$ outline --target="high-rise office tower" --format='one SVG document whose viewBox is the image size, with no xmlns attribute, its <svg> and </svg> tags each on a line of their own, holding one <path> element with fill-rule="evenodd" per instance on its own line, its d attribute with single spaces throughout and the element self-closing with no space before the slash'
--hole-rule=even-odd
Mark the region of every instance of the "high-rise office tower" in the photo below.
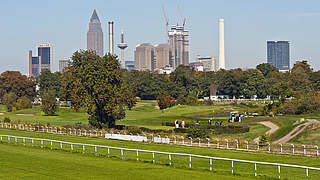
<svg viewBox="0 0 320 180">
<path fill-rule="evenodd" d="M 224 19 L 219 19 L 219 69 L 225 69 L 225 54 L 224 37 Z"/>
<path fill-rule="evenodd" d="M 171 53 L 169 44 L 159 44 L 154 47 L 154 69 L 158 69 L 163 68 L 167 66 L 170 66 Z"/>
<path fill-rule="evenodd" d="M 281 70 L 285 71 L 290 69 L 290 58 L 289 41 L 267 41 L 267 62 L 280 70 Z"/>
<path fill-rule="evenodd" d="M 170 31 L 168 31 L 169 41 L 170 48 L 172 53 L 172 60 L 170 64 L 173 68 L 175 68 L 179 66 L 180 64 L 187 65 L 189 64 L 189 31 L 183 30 L 185 29 L 181 26 L 172 26 Z"/>
<path fill-rule="evenodd" d="M 31 49 L 29 52 L 29 76 L 37 77 L 43 69 L 46 69 L 51 70 L 51 66 L 53 57 L 52 52 L 52 46 L 49 44 L 42 44 L 38 46 L 37 45 L 38 55 L 39 56 L 34 56 L 33 57 Z"/>
<path fill-rule="evenodd" d="M 153 71 L 154 69 L 154 46 L 148 43 L 144 43 L 136 46 L 136 48 L 134 52 L 135 63 L 134 66 L 135 70 L 148 70 Z"/>
<path fill-rule="evenodd" d="M 46 69 L 51 70 L 52 58 L 52 46 L 49 44 L 41 44 L 37 47 L 38 49 L 38 55 L 40 72 L 42 71 L 40 70 Z"/>
<path fill-rule="evenodd" d="M 89 29 L 87 33 L 87 49 L 96 51 L 97 55 L 102 56 L 104 56 L 103 39 L 103 34 L 100 20 L 97 14 L 96 10 L 94 10 L 92 15 L 90 19 L 89 25 Z"/>
</svg>

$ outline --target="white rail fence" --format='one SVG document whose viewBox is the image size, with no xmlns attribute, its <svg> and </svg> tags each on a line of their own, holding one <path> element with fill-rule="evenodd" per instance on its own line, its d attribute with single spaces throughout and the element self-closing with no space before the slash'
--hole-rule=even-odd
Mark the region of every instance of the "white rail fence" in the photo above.
<svg viewBox="0 0 320 180">
<path fill-rule="evenodd" d="M 199 138 L 186 138 L 182 136 L 172 136 L 169 138 L 168 136 L 162 137 L 159 135 L 148 134 L 150 135 L 143 134 L 143 135 L 124 134 L 108 132 L 104 129 L 88 130 L 84 129 L 66 128 L 60 127 L 38 126 L 31 125 L 20 123 L 21 124 L 11 123 L 4 123 L 0 122 L 0 127 L 3 128 L 16 129 L 28 131 L 44 132 L 49 133 L 69 135 L 79 136 L 102 137 L 112 139 L 146 142 L 161 143 L 178 145 L 203 147 L 220 149 L 235 150 L 244 151 L 261 152 L 290 155 L 311 156 L 320 157 L 318 145 L 308 145 L 286 144 L 273 144 L 267 143 L 263 145 L 259 144 L 258 142 L 246 141 L 235 139 L 225 139 L 217 138 L 211 139 L 207 138 L 203 139 Z"/>
<path fill-rule="evenodd" d="M 132 149 L 116 147 L 97 145 L 67 142 L 48 139 L 32 138 L 7 135 L 0 135 L 0 139 L 1 143 L 13 143 L 17 145 L 22 142 L 25 147 L 28 142 L 31 143 L 32 147 L 39 146 L 43 148 L 58 149 L 67 151 L 69 147 L 69 151 L 74 152 L 76 146 L 81 147 L 82 153 L 86 153 L 86 149 L 90 148 L 94 148 L 94 152 L 97 156 L 98 149 L 107 149 L 107 157 L 110 157 L 110 149 L 120 150 L 121 154 L 121 159 L 125 158 L 124 157 L 124 151 L 130 151 L 136 153 L 136 160 L 139 161 L 139 153 L 148 153 L 152 154 L 152 161 L 154 164 L 156 160 L 154 155 L 160 154 L 167 155 L 168 159 L 168 165 L 172 166 L 172 156 L 183 156 L 189 158 L 189 165 L 188 163 L 189 169 L 193 167 L 192 163 L 192 159 L 195 158 L 207 159 L 209 163 L 208 168 L 211 172 L 213 169 L 213 165 L 212 160 L 219 160 L 224 161 L 231 162 L 231 166 L 230 169 L 232 174 L 234 174 L 235 168 L 234 163 L 236 162 L 250 164 L 254 165 L 254 173 L 253 171 L 254 177 L 258 175 L 257 165 L 263 165 L 272 166 L 277 168 L 277 172 L 276 176 L 280 179 L 281 175 L 281 168 L 285 167 L 303 169 L 305 170 L 305 175 L 306 179 L 309 179 L 309 170 L 320 171 L 320 168 L 296 165 L 285 164 L 265 162 L 253 161 L 225 158 L 213 157 L 200 155 L 179 153 L 175 153 L 155 151 L 136 149 Z M 51 145 L 49 147 L 45 145 L 45 141 Z M 317 173 L 319 179 L 320 175 Z M 57 144 L 59 144 L 57 148 Z"/>
</svg>

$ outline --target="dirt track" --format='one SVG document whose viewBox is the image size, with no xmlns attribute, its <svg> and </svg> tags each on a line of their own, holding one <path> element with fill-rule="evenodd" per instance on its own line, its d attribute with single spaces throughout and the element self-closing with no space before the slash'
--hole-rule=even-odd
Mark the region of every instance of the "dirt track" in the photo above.
<svg viewBox="0 0 320 180">
<path fill-rule="evenodd" d="M 258 122 L 261 124 L 270 128 L 270 130 L 268 130 L 265 134 L 269 136 L 279 129 L 279 128 L 280 127 L 275 124 L 269 121 L 261 121 L 263 122 Z M 258 137 L 254 139 L 254 141 L 258 141 L 259 139 L 259 137 Z"/>
<path fill-rule="evenodd" d="M 317 123 L 318 121 L 314 119 L 307 119 L 307 122 L 304 123 L 297 126 L 286 135 L 278 140 L 273 142 L 273 144 L 284 143 L 288 142 L 289 141 L 300 133 L 307 127 L 312 124 Z"/>
</svg>

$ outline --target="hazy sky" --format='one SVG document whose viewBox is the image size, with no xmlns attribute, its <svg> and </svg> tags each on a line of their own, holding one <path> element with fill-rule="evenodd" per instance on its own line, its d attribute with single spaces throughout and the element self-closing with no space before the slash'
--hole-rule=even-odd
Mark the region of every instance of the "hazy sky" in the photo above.
<svg viewBox="0 0 320 180">
<path fill-rule="evenodd" d="M 190 62 L 195 61 L 196 55 L 207 56 L 218 56 L 218 18 L 225 18 L 225 39 L 226 65 L 227 69 L 239 67 L 254 67 L 260 63 L 266 62 L 266 40 L 290 40 L 291 64 L 300 59 L 307 59 L 314 69 L 320 69 L 320 34 L 320 0 L 218 0 L 103 0 L 0 0 L 0 51 L 0 72 L 7 70 L 19 70 L 24 74 L 28 74 L 28 51 L 33 50 L 36 54 L 36 46 L 41 43 L 51 43 L 54 47 L 53 51 L 54 55 L 53 70 L 58 70 L 58 60 L 70 57 L 77 50 L 86 48 L 86 33 L 88 29 L 88 23 L 94 9 L 96 9 L 103 26 L 105 53 L 108 49 L 108 36 L 107 21 L 115 21 L 115 43 L 120 42 L 120 31 L 123 26 L 125 30 L 125 40 L 129 46 L 126 50 L 125 60 L 133 60 L 134 49 L 137 44 L 147 42 L 156 44 L 165 42 L 165 23 L 162 11 L 162 4 L 166 9 L 170 24 L 182 23 L 182 19 L 177 9 L 179 5 L 182 13 L 187 19 L 186 29 L 190 31 Z M 120 49 L 116 48 L 116 52 L 118 55 Z"/>
</svg>

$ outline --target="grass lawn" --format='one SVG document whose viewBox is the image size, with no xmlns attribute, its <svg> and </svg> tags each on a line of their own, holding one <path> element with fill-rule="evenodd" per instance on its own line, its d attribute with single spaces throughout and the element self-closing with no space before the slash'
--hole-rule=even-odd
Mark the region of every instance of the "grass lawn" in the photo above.
<svg viewBox="0 0 320 180">
<path fill-rule="evenodd" d="M 319 158 L 266 154 L 264 153 L 244 152 L 227 150 L 221 150 L 204 148 L 177 146 L 172 145 L 156 144 L 130 142 L 110 140 L 96 138 L 80 137 L 73 137 L 61 135 L 20 131 L 16 130 L 0 129 L 0 134 L 13 135 L 31 137 L 45 138 L 73 142 L 74 142 L 121 147 L 142 149 L 151 150 L 173 152 L 182 153 L 186 153 L 229 158 L 258 161 L 303 165 L 315 167 L 320 167 Z M 234 168 L 237 178 L 246 177 L 246 179 L 252 178 L 255 166 L 242 163 L 235 163 Z M 282 168 L 281 174 L 281 178 L 294 179 L 305 179 L 305 169 Z M 219 161 L 214 160 L 213 164 L 214 172 L 220 175 L 228 175 L 231 171 L 231 162 Z M 258 171 L 259 178 L 277 178 L 277 167 L 258 165 Z M 192 162 L 192 169 L 195 169 L 197 173 L 207 173 L 209 168 L 209 162 L 205 159 L 198 159 L 194 158 Z M 172 156 L 173 169 L 188 171 L 188 157 L 184 157 Z M 153 167 L 152 163 L 152 154 L 141 153 L 139 156 L 140 160 L 146 162 L 147 166 Z M 157 155 L 155 159 L 157 164 L 162 164 L 164 169 L 168 165 L 168 159 L 167 155 Z M 130 161 L 118 161 L 120 162 L 128 163 L 135 160 L 136 156 L 135 152 L 125 152 L 125 159 Z M 315 171 L 310 171 L 310 179 L 320 179 L 320 173 Z M 111 155 L 114 158 L 121 159 L 120 151 L 116 150 L 112 150 Z M 94 159 L 94 149 L 87 149 L 85 156 L 89 156 Z M 105 161 L 106 149 L 99 149 L 98 152 L 101 153 L 101 161 Z M 74 149 L 80 153 L 81 151 L 81 147 L 79 147 Z M 70 158 L 74 156 L 78 156 L 76 152 L 75 155 L 69 153 Z M 0 157 L 2 156 L 7 157 L 6 153 L 1 153 Z M 70 147 L 63 147 L 68 151 L 70 151 Z M 41 148 L 34 148 L 36 153 Z M 15 145 L 4 145 L 7 146 L 17 147 Z M 70 159 L 66 158 L 67 161 L 74 162 Z M 137 168 L 140 166 L 140 162 L 135 167 Z M 94 161 L 98 164 L 104 162 L 98 162 Z M 202 179 L 200 174 L 198 179 Z M 57 143 L 55 147 L 59 148 Z M 45 146 L 49 147 L 49 143 Z M 66 152 L 58 152 L 62 154 Z M 20 146 L 23 144 L 19 142 Z M 0 162 L 3 163 L 3 159 Z M 29 146 L 31 146 L 29 141 Z M 192 170 L 191 172 L 196 172 Z"/>
<path fill-rule="evenodd" d="M 109 159 L 76 153 L 71 154 L 71 153 L 60 151 L 51 151 L 46 149 L 44 150 L 35 148 L 1 144 L 0 145 L 0 179 L 118 179 L 168 179 L 218 179 L 222 178 L 227 179 L 253 179 L 253 177 L 247 177 L 235 176 L 228 174 L 221 174 L 205 171 L 200 171 L 177 168 L 173 168 L 161 165 L 156 165 L 148 163 L 129 161 L 123 161 L 111 158 Z"/>
</svg>

